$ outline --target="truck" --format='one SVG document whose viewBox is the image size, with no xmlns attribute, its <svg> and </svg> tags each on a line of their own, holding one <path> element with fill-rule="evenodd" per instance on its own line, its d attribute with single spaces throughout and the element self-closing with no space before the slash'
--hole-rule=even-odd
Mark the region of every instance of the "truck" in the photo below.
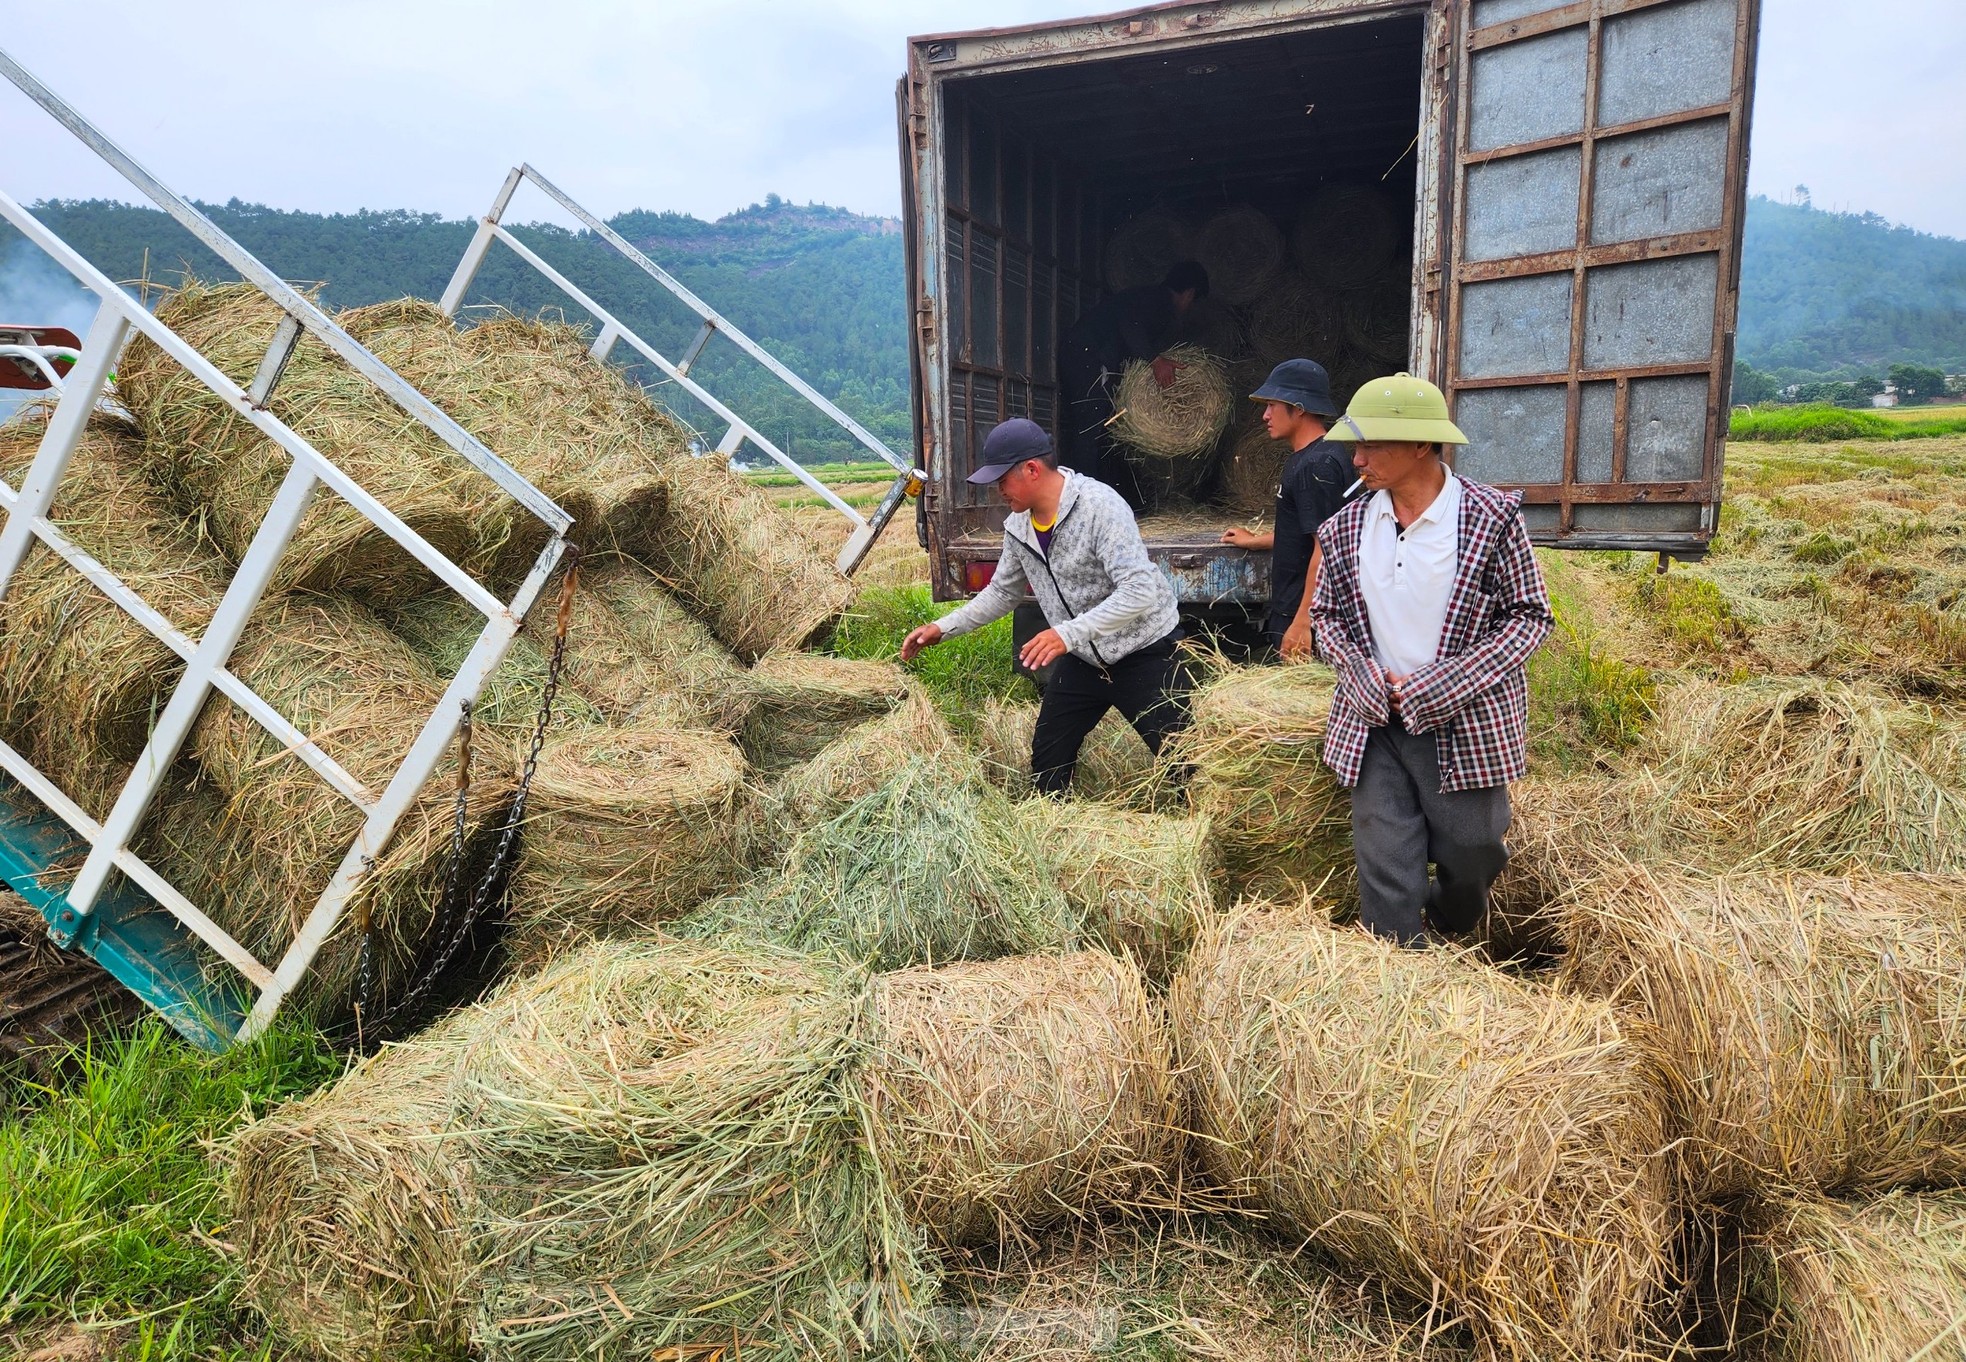
<svg viewBox="0 0 1966 1362">
<path fill-rule="evenodd" d="M 1396 221 L 1394 307 L 1404 289 L 1405 342 L 1374 358 L 1437 382 L 1471 442 L 1455 460 L 1461 474 L 1519 490 L 1532 539 L 1556 548 L 1637 550 L 1696 560 L 1716 531 L 1734 341 L 1759 0 L 1181 0 L 1091 18 L 910 38 L 898 100 L 916 442 L 926 484 L 917 519 L 938 601 L 974 595 L 994 574 L 1003 510 L 965 478 L 991 425 L 1027 416 L 1057 433 L 1063 411 L 1056 365 L 1060 337 L 1083 310 L 1126 280 L 1113 248 L 1143 214 L 1195 218 L 1245 204 L 1288 224 L 1321 194 L 1347 192 L 1388 204 Z M 1258 609 L 1270 595 L 1268 556 L 1219 542 L 1238 513 L 1206 499 L 1142 517 L 1146 545 L 1189 613 Z M 1342 292 L 1371 280 L 1329 279 Z"/>
</svg>

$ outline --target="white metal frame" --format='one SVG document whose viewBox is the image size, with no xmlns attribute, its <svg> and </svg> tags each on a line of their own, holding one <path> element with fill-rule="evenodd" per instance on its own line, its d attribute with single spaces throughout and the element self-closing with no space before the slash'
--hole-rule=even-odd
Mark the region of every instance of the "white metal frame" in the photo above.
<svg viewBox="0 0 1966 1362">
<path fill-rule="evenodd" d="M 69 912 L 55 928 L 58 940 L 72 941 L 114 870 L 127 875 L 251 984 L 255 998 L 234 1039 L 247 1040 L 263 1031 L 308 967 L 456 734 L 464 704 L 475 699 L 562 556 L 571 517 L 319 310 L 115 145 L 1 50 L 0 73 L 286 312 L 251 385 L 243 390 L 2 191 L 0 215 L 96 295 L 101 305 L 75 365 L 54 391 L 58 394 L 43 440 L 20 489 L 0 484 L 0 598 L 35 540 L 48 547 L 185 661 L 185 673 L 155 721 L 150 739 L 104 822 L 97 823 L 16 751 L 0 742 L 0 768 L 44 802 L 90 849 L 66 896 Z M 226 667 L 314 493 L 323 486 L 348 503 L 486 617 L 486 627 L 389 780 L 380 792 L 366 788 Z M 186 637 L 104 566 L 75 547 L 47 517 L 54 495 L 126 341 L 136 332 L 147 338 L 289 455 L 293 463 L 200 639 Z M 130 843 L 213 689 L 241 707 L 364 815 L 364 823 L 294 939 L 276 963 L 262 963 L 131 851 Z M 315 337 L 498 486 L 547 528 L 547 543 L 510 600 L 502 602 L 267 410 L 267 402 L 303 333 Z"/>
<path fill-rule="evenodd" d="M 482 218 L 440 302 L 445 315 L 455 315 L 494 241 L 501 242 L 600 322 L 601 327 L 590 353 L 604 362 L 617 342 L 623 341 L 727 425 L 714 450 L 720 457 L 734 457 L 747 441 L 800 480 L 855 527 L 836 563 L 842 573 L 852 574 L 905 499 L 920 492 L 921 482 L 918 470 L 600 219 L 526 163 L 511 169 L 487 214 Z M 865 516 L 696 381 L 690 374 L 711 338 L 723 335 L 897 472 L 896 480 L 871 517 Z M 703 320 L 679 361 L 672 361 L 518 239 L 502 222 L 515 193 L 528 180 L 586 228 L 643 271 Z"/>
</svg>

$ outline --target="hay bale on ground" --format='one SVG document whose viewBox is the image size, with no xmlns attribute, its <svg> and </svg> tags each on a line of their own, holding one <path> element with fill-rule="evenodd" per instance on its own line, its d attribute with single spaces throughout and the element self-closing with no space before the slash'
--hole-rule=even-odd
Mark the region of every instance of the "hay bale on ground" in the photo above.
<svg viewBox="0 0 1966 1362">
<path fill-rule="evenodd" d="M 1706 1200 L 1792 1187 L 1832 1190 L 1966 1180 L 1966 1107 L 1961 1100 L 1966 1061 L 1966 1006 L 1958 982 L 1966 976 L 1966 892 L 1957 878 L 1872 874 L 1841 879 L 1800 875 L 1742 875 L 1713 879 L 1627 867 L 1581 888 L 1565 913 L 1567 985 L 1610 998 L 1644 1016 L 1663 1058 L 1667 1093 L 1686 1136 L 1681 1160 L 1693 1191 Z"/>
<path fill-rule="evenodd" d="M 724 645 L 748 663 L 775 649 L 796 650 L 822 641 L 853 601 L 856 589 L 764 492 L 735 475 L 719 455 L 666 463 L 660 472 L 667 505 L 663 515 L 649 522 L 640 538 L 624 539 L 624 547 L 648 565 Z"/>
<path fill-rule="evenodd" d="M 1335 875 L 1333 890 L 1342 894 L 1352 875 L 1349 796 L 1322 761 L 1321 750 L 1334 684 L 1330 670 L 1319 664 L 1228 669 L 1195 693 L 1193 724 L 1172 747 L 1171 758 L 1194 768 L 1190 789 L 1194 810 L 1210 822 L 1229 883 L 1239 887 L 1287 882 L 1314 886 Z"/>
<path fill-rule="evenodd" d="M 1211 296 L 1235 306 L 1253 303 L 1283 266 L 1286 248 L 1282 232 L 1267 214 L 1247 203 L 1231 205 L 1214 213 L 1202 223 L 1193 237 L 1194 256 L 1208 272 Z"/>
<path fill-rule="evenodd" d="M 766 941 L 885 969 L 965 959 L 985 959 L 1075 946 L 1081 933 L 1081 922 L 1066 900 L 1046 846 L 1023 830 L 1007 800 L 964 765 L 916 758 L 906 763 L 890 782 L 794 838 L 781 874 L 697 912 L 679 930 L 692 937 Z"/>
<path fill-rule="evenodd" d="M 1359 185 L 1330 185 L 1319 192 L 1298 214 L 1291 231 L 1292 256 L 1298 268 L 1329 289 L 1354 289 L 1367 286 L 1396 258 L 1405 235 L 1392 199 L 1375 188 Z"/>
<path fill-rule="evenodd" d="M 1590 775 L 1563 778 L 1532 777 L 1510 786 L 1511 822 L 1505 839 L 1510 859 L 1491 890 L 1488 913 L 1469 939 L 1494 960 L 1536 961 L 1562 951 L 1562 909 L 1575 887 L 1621 857 L 1620 787 L 1614 778 Z"/>
<path fill-rule="evenodd" d="M 896 664 L 784 650 L 761 657 L 753 668 L 734 677 L 724 702 L 733 727 L 748 759 L 761 771 L 776 774 L 817 756 L 827 745 L 858 724 L 885 715 L 917 692 L 907 673 Z"/>
<path fill-rule="evenodd" d="M 319 1093 L 281 1106 L 236 1133 L 230 1147 L 229 1197 L 246 1296 L 294 1341 L 342 1362 L 368 1362 L 380 1358 L 462 1358 L 466 1352 L 473 1301 L 468 1227 L 473 1171 L 463 1142 L 450 1128 L 450 1081 L 456 1048 L 472 1019 L 457 1013 L 411 1043 L 386 1049 Z"/>
<path fill-rule="evenodd" d="M 554 738 L 541 751 L 526 810 L 521 857 L 511 888 L 506 941 L 509 956 L 524 967 L 539 964 L 575 943 L 647 932 L 728 888 L 741 876 L 741 802 L 747 772 L 741 753 L 725 735 L 664 727 L 573 729 Z"/>
<path fill-rule="evenodd" d="M 1898 1192 L 1868 1203 L 1839 1203 L 1810 1198 L 1783 1202 L 1759 1210 L 1746 1244 L 1744 1280 L 1748 1294 L 1770 1314 L 1775 1355 L 1785 1362 L 1880 1362 L 1884 1359 L 1934 1359 L 1960 1356 L 1966 1320 L 1966 1194 Z"/>
<path fill-rule="evenodd" d="M 184 669 L 177 655 L 50 550 L 37 543 L 10 579 L 0 617 L 0 734 L 88 811 L 103 818 L 148 740 L 152 721 Z M 143 478 L 139 438 L 128 424 L 104 413 L 92 416 L 48 516 L 80 549 L 94 557 L 180 630 L 195 640 L 209 621 L 230 574 L 226 564 Z M 45 433 L 47 412 L 42 409 L 0 425 L 0 477 L 18 490 Z"/>
<path fill-rule="evenodd" d="M 1222 361 L 1192 345 L 1176 345 L 1160 356 L 1180 366 L 1170 386 L 1161 388 L 1148 361 L 1130 361 L 1115 390 L 1116 415 L 1111 428 L 1113 436 L 1136 455 L 1134 462 L 1141 470 L 1173 480 L 1184 476 L 1190 462 L 1211 452 L 1233 413 L 1235 398 Z"/>
<path fill-rule="evenodd" d="M 591 1356 L 707 1356 L 720 1349 L 758 1360 L 840 1356 L 852 1350 L 861 1330 L 895 1323 L 905 1302 L 926 1299 L 929 1288 L 897 1202 L 883 1184 L 867 1141 L 868 1117 L 856 1078 L 868 1045 L 861 992 L 808 960 L 780 952 L 727 950 L 679 941 L 603 945 L 564 956 L 541 975 L 515 981 L 478 1010 L 474 1042 L 459 1056 L 455 1091 L 479 1194 L 472 1219 L 482 1285 L 472 1337 L 488 1362 Z"/>
<path fill-rule="evenodd" d="M 880 789 L 916 760 L 955 759 L 962 746 L 937 707 L 923 694 L 913 694 L 886 715 L 861 722 L 827 744 L 817 755 L 785 772 L 772 787 L 763 823 L 768 825 L 767 839 L 774 844 L 838 814 L 849 804 Z"/>
<path fill-rule="evenodd" d="M 1187 216 L 1173 209 L 1156 206 L 1140 212 L 1116 229 L 1108 240 L 1103 257 L 1103 273 L 1107 289 L 1115 291 L 1160 283 L 1171 267 L 1191 254 L 1192 224 Z"/>
<path fill-rule="evenodd" d="M 1213 885 L 1219 873 L 1209 829 L 1203 820 L 1144 813 L 1080 800 L 1062 808 L 1046 800 L 1018 804 L 1016 812 L 1033 839 L 1047 846 L 1059 865 L 1060 886 L 1069 904 L 1084 918 L 1088 932 L 1112 953 L 1131 957 L 1150 980 L 1166 983 L 1215 904 Z"/>
<path fill-rule="evenodd" d="M 1661 698 L 1653 727 L 1625 770 L 1631 819 L 1644 854 L 1683 858 L 1713 869 L 1768 867 L 1832 872 L 1850 868 L 1966 874 L 1966 731 L 1942 720 L 1928 707 L 1813 678 L 1770 678 L 1727 687 L 1699 680 L 1683 682 Z"/>
<path fill-rule="evenodd" d="M 1144 806 L 1152 801 L 1155 770 L 1153 757 L 1136 731 L 1117 711 L 1109 711 L 1087 736 L 1074 769 L 1071 790 L 1076 799 Z M 1038 704 L 990 699 L 979 718 L 976 743 L 986 777 L 1015 799 L 1028 799 L 1035 793 L 1032 781 L 1033 738 L 1039 708 Z"/>
<path fill-rule="evenodd" d="M 912 1220 L 940 1244 L 956 1245 L 1023 1236 L 1062 1219 L 1084 1218 L 1149 1202 L 1166 1203 L 1177 1148 L 1174 1087 L 1163 1024 L 1132 965 L 1100 952 L 910 969 L 876 978 L 872 987 L 878 1037 L 861 1078 L 881 1164 Z"/>
<path fill-rule="evenodd" d="M 1204 933 L 1170 995 L 1180 1063 L 1187 1071 L 1198 1156 L 1224 1187 L 1329 1251 L 1381 1274 L 1401 1289 L 1465 1315 L 1485 1343 L 1503 1358 L 1584 1360 L 1619 1355 L 1662 1280 L 1673 1219 L 1656 1078 L 1607 1006 L 1528 985 L 1451 951 L 1405 951 L 1360 932 L 1326 926 L 1322 907 L 1308 901 L 1291 910 L 1243 912 Z"/>
</svg>

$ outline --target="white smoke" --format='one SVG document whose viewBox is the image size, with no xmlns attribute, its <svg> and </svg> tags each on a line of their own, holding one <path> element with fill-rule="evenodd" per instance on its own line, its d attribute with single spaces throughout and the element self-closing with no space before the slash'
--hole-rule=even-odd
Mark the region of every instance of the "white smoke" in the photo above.
<svg viewBox="0 0 1966 1362">
<path fill-rule="evenodd" d="M 18 238 L 0 245 L 0 324 L 65 327 L 83 338 L 100 306 L 96 297 L 30 241 Z M 8 417 L 24 402 L 34 400 L 35 394 L 0 388 L 0 421 Z"/>
</svg>

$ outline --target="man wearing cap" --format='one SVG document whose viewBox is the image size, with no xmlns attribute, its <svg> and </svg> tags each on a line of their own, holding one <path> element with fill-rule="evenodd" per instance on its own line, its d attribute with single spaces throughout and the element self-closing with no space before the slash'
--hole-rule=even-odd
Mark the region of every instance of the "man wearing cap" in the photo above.
<svg viewBox="0 0 1966 1362">
<path fill-rule="evenodd" d="M 1292 451 L 1282 469 L 1272 531 L 1263 534 L 1238 527 L 1223 533 L 1223 542 L 1243 548 L 1272 551 L 1271 600 L 1264 628 L 1269 642 L 1287 661 L 1310 657 L 1309 584 L 1316 560 L 1316 535 L 1321 524 L 1339 509 L 1352 478 L 1349 462 L 1338 446 L 1324 440 L 1330 420 L 1338 415 L 1325 368 L 1308 359 L 1291 359 L 1278 364 L 1250 399 L 1263 403 L 1262 418 L 1270 438 L 1288 443 Z"/>
<path fill-rule="evenodd" d="M 1019 660 L 1032 671 L 1056 662 L 1044 689 L 1033 741 L 1032 766 L 1035 786 L 1041 793 L 1059 797 L 1067 791 L 1082 742 L 1109 708 L 1118 707 L 1154 753 L 1187 721 L 1187 684 L 1176 650 L 1182 636 L 1176 599 L 1166 577 L 1152 564 L 1130 509 L 1114 489 L 1074 470 L 1060 468 L 1048 434 L 1033 421 L 1016 418 L 996 426 L 986 438 L 971 484 L 994 484 L 1008 509 L 1000 559 L 990 584 L 972 600 L 940 619 L 911 631 L 901 647 L 904 662 L 933 645 L 1009 614 L 1030 586 L 1050 626 L 1025 643 Z"/>
<path fill-rule="evenodd" d="M 1058 368 L 1063 417 L 1060 426 L 1060 461 L 1064 466 L 1108 482 L 1136 509 L 1144 500 L 1130 468 L 1110 437 L 1107 426 L 1114 414 L 1113 387 L 1131 360 L 1151 360 L 1156 380 L 1162 388 L 1172 385 L 1179 366 L 1160 357 L 1175 334 L 1178 323 L 1197 299 L 1209 296 L 1208 272 L 1195 260 L 1175 263 L 1161 282 L 1111 293 L 1079 316 L 1064 332 L 1059 347 Z"/>
<path fill-rule="evenodd" d="M 1503 839 L 1511 819 L 1506 785 L 1526 772 L 1526 662 L 1554 625 L 1549 601 L 1519 510 L 1521 496 L 1456 476 L 1441 458 L 1442 445 L 1467 443 L 1434 384 L 1402 374 L 1371 381 L 1360 389 L 1327 438 L 1352 444 L 1352 463 L 1368 493 L 1325 522 L 1318 535 L 1323 562 L 1311 606 L 1319 651 L 1335 668 L 1337 681 L 1323 757 L 1351 794 L 1362 923 L 1374 932 L 1408 945 L 1424 944 L 1429 930 L 1458 934 L 1476 926 L 1486 909 L 1488 890 L 1508 859 Z"/>
</svg>

